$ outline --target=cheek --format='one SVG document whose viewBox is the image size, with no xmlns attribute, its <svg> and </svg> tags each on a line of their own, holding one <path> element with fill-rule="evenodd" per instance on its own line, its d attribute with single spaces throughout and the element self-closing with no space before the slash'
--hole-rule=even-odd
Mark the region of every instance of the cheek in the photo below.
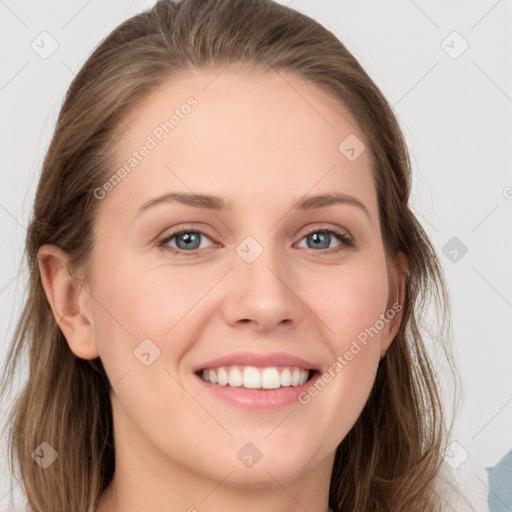
<svg viewBox="0 0 512 512">
<path fill-rule="evenodd" d="M 341 441 L 356 421 L 365 404 L 373 385 L 380 357 L 380 337 L 387 324 L 382 323 L 381 316 L 385 315 L 388 298 L 388 285 L 386 269 L 384 262 L 375 261 L 370 265 L 346 268 L 336 274 L 336 279 L 322 279 L 324 294 L 319 292 L 319 287 L 314 288 L 314 295 L 310 295 L 310 300 L 316 304 L 316 311 L 321 319 L 329 328 L 324 331 L 332 360 L 326 362 L 322 378 L 324 384 L 320 384 L 303 397 L 305 403 L 310 403 L 317 409 L 316 413 L 322 416 L 326 424 L 331 426 L 333 438 Z"/>
<path fill-rule="evenodd" d="M 186 270 L 170 273 L 158 268 L 145 269 L 140 265 L 135 268 L 117 268 L 115 274 L 108 280 L 103 281 L 95 287 L 95 293 L 99 297 L 111 320 L 116 320 L 126 328 L 134 337 L 147 337 L 151 335 L 160 338 L 189 311 L 200 299 L 208 288 L 208 283 L 200 282 L 194 278 L 194 273 Z"/>
<path fill-rule="evenodd" d="M 365 334 L 369 337 L 368 331 L 372 333 L 372 338 L 376 338 L 375 331 L 371 328 L 376 325 L 382 329 L 380 318 L 385 312 L 386 305 L 388 301 L 388 286 L 385 266 L 376 264 L 372 268 L 348 269 L 326 277 L 321 281 L 316 280 L 315 287 L 311 287 L 310 300 L 320 318 L 329 329 L 326 332 L 333 350 L 338 354 L 348 350 L 352 340 L 359 339 L 364 342 Z"/>
<path fill-rule="evenodd" d="M 171 366 L 178 363 L 181 355 L 186 351 L 190 330 L 198 329 L 197 320 L 193 310 L 203 304 L 202 300 L 205 294 L 215 282 L 216 276 L 212 276 L 211 283 L 207 276 L 200 277 L 190 269 L 178 269 L 171 273 L 160 267 L 146 268 L 140 265 L 120 265 L 108 271 L 105 265 L 101 270 L 102 279 L 95 279 L 93 291 L 93 307 L 95 330 L 101 357 L 106 369 L 110 371 L 109 378 L 114 381 L 130 368 L 139 369 L 140 363 L 136 358 L 139 346 L 147 348 L 152 355 L 165 356 L 155 360 L 154 366 L 162 366 L 164 360 Z"/>
</svg>

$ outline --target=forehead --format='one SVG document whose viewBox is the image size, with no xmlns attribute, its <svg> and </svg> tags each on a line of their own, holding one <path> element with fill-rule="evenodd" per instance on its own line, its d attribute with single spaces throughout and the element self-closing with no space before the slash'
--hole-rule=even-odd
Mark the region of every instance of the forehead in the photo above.
<svg viewBox="0 0 512 512">
<path fill-rule="evenodd" d="M 224 69 L 194 71 L 175 77 L 156 89 L 130 111 L 123 121 L 123 134 L 115 147 L 113 172 L 122 165 L 129 170 L 125 179 L 111 194 L 112 198 L 123 195 L 134 208 L 151 195 L 169 190 L 178 190 L 224 196 L 243 197 L 242 201 L 264 197 L 268 203 L 287 195 L 302 196 L 310 191 L 317 193 L 333 190 L 365 196 L 368 202 L 374 202 L 370 152 L 365 150 L 356 160 L 350 161 L 340 150 L 340 143 L 353 136 L 368 148 L 364 134 L 360 132 L 346 106 L 315 85 L 283 72 L 261 72 L 241 67 L 229 67 Z M 133 156 L 144 146 L 149 147 L 144 156 Z M 273 198 L 272 190 L 279 193 Z"/>
</svg>

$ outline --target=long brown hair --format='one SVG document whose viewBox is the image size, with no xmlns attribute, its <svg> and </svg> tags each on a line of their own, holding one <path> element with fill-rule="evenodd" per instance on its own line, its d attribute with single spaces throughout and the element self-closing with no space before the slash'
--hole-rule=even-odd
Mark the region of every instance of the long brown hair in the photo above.
<svg viewBox="0 0 512 512">
<path fill-rule="evenodd" d="M 255 69 L 290 73 L 313 84 L 340 101 L 348 109 L 369 142 L 383 241 L 390 262 L 400 251 L 407 256 L 406 292 L 400 329 L 378 369 L 374 388 L 356 424 L 337 448 L 330 487 L 329 504 L 335 512 L 431 512 L 439 510 L 440 500 L 435 491 L 446 431 L 436 374 L 425 346 L 423 324 L 432 303 L 439 321 L 434 343 L 452 365 L 448 350 L 449 306 L 444 277 L 434 248 L 410 207 L 411 169 L 407 147 L 396 119 L 386 99 L 355 58 L 333 34 L 307 16 L 269 0 L 160 0 L 151 8 L 122 23 L 95 49 L 68 89 L 43 166 L 27 236 L 25 252 L 30 273 L 28 295 L 9 353 L 2 382 L 3 392 L 21 367 L 24 354 L 29 360 L 28 377 L 11 410 L 8 424 L 11 471 L 20 475 L 30 511 L 94 512 L 100 496 L 112 479 L 115 468 L 113 421 L 109 395 L 111 387 L 100 359 L 89 361 L 74 356 L 53 316 L 42 285 L 37 258 L 38 249 L 44 244 L 54 244 L 69 254 L 72 269 L 84 269 L 94 242 L 92 230 L 99 203 L 93 193 L 110 175 L 113 142 L 118 140 L 124 116 L 139 102 L 165 81 L 194 69 L 220 69 L 236 63 Z M 31 455 L 44 440 L 58 452 L 59 463 L 42 470 Z"/>
</svg>

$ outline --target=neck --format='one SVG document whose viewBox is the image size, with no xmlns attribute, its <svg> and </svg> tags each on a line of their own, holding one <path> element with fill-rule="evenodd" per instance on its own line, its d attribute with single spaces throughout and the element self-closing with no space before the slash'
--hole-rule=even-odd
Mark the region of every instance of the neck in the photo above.
<svg viewBox="0 0 512 512">
<path fill-rule="evenodd" d="M 334 512 L 327 505 L 327 497 L 322 505 L 317 502 L 313 503 L 302 495 L 298 499 L 289 491 L 288 487 L 280 487 L 273 492 L 269 492 L 262 489 L 258 491 L 254 490 L 252 494 L 242 493 L 240 489 L 231 489 L 227 486 L 222 492 L 218 492 L 218 488 L 212 487 L 210 492 L 217 494 L 215 500 L 211 494 L 187 500 L 174 495 L 171 503 L 163 504 L 160 496 L 159 501 L 159 508 L 154 508 L 146 503 L 153 502 L 153 497 L 148 494 L 139 495 L 132 499 L 130 493 L 126 493 L 119 488 L 115 479 L 101 496 L 96 512 L 138 512 L 149 509 L 155 512 L 168 512 L 172 510 L 191 512 L 207 511 L 212 512 L 232 512 L 242 510 L 252 512 L 261 511 L 263 505 L 266 512 L 302 512 L 306 510 L 310 512 Z M 210 501 L 212 506 L 205 508 L 204 504 L 206 500 Z M 275 502 L 275 506 L 268 505 Z M 228 495 L 231 490 L 231 496 Z"/>
</svg>

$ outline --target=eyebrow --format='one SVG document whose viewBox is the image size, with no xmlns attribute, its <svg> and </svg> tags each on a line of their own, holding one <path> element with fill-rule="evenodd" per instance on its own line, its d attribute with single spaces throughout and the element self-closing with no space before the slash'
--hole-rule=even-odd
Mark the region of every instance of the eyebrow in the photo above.
<svg viewBox="0 0 512 512">
<path fill-rule="evenodd" d="M 231 209 L 230 203 L 226 200 L 218 196 L 190 193 L 180 193 L 174 192 L 162 195 L 149 200 L 139 207 L 136 213 L 136 216 L 151 207 L 159 204 L 176 202 L 194 207 L 218 211 L 226 211 Z M 310 210 L 328 206 L 335 204 L 345 204 L 357 207 L 363 211 L 371 222 L 371 218 L 368 209 L 360 200 L 353 196 L 339 193 L 331 193 L 312 196 L 302 196 L 297 202 L 294 208 L 302 210 Z"/>
</svg>

